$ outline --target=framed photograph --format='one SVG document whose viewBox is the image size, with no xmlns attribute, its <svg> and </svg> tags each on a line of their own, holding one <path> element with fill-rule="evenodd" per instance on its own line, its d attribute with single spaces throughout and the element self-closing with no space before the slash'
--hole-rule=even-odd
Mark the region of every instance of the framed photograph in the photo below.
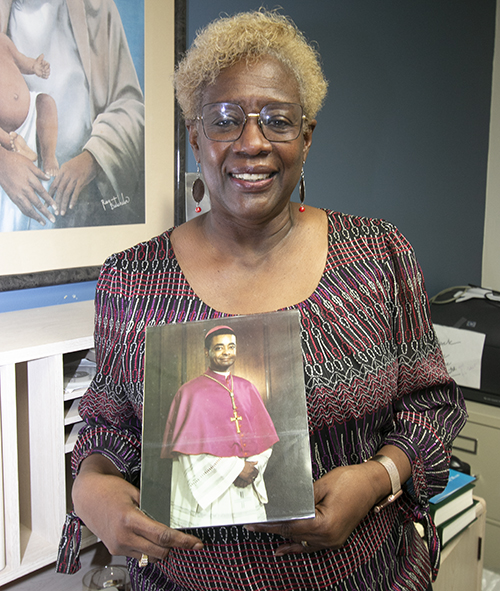
<svg viewBox="0 0 500 591">
<path fill-rule="evenodd" d="M 314 517 L 314 501 L 298 310 L 149 327 L 146 332 L 145 381 L 141 484 L 141 509 L 156 520 L 177 528 L 240 524 Z"/>
<path fill-rule="evenodd" d="M 143 105 L 137 98 L 134 110 L 119 103 L 109 107 L 129 119 L 136 118 L 132 122 L 126 121 L 137 135 L 134 141 L 123 140 L 123 151 L 129 151 L 130 161 L 128 165 L 117 165 L 109 174 L 113 181 L 111 192 L 100 194 L 93 204 L 94 210 L 87 209 L 85 215 L 75 206 L 71 227 L 53 227 L 49 229 L 0 231 L 0 251 L 9 254 L 0 260 L 0 289 L 21 289 L 25 276 L 29 287 L 59 283 L 58 276 L 63 275 L 63 283 L 95 278 L 102 263 L 110 254 L 157 235 L 174 224 L 175 212 L 175 194 L 178 189 L 175 174 L 176 161 L 180 158 L 176 149 L 177 135 L 183 131 L 178 125 L 171 76 L 174 70 L 176 55 L 183 51 L 175 47 L 184 44 L 185 0 L 166 0 L 162 2 L 151 0 L 100 0 L 103 19 L 118 15 L 116 30 L 125 32 L 112 56 L 118 62 L 110 71 L 120 71 L 121 83 L 128 85 L 127 80 L 137 79 L 136 97 L 142 96 Z M 62 23 L 62 32 L 56 31 L 69 43 L 76 42 L 76 52 L 85 68 L 92 55 L 82 47 L 83 34 L 76 33 L 77 40 L 68 40 L 67 18 L 77 18 L 66 10 L 66 2 L 47 2 L 53 8 L 57 5 L 60 12 L 52 20 Z M 12 0 L 0 0 L 0 28 L 4 32 L 13 30 L 11 12 Z M 90 121 L 94 115 L 106 124 L 106 105 L 90 105 Z M 81 11 L 79 23 L 85 22 L 87 0 L 78 0 L 67 4 Z M 100 81 L 102 86 L 115 84 L 102 75 Z M 128 180 L 130 189 L 120 189 L 120 183 Z M 96 104 L 107 93 L 97 91 Z M 89 26 L 100 28 L 94 11 L 94 20 Z M 126 63 L 125 72 L 119 70 L 122 58 Z M 52 66 L 49 78 L 56 75 Z M 29 57 L 36 57 L 34 49 Z M 119 133 L 111 130 L 111 136 Z M 20 16 L 16 22 L 22 23 Z"/>
</svg>

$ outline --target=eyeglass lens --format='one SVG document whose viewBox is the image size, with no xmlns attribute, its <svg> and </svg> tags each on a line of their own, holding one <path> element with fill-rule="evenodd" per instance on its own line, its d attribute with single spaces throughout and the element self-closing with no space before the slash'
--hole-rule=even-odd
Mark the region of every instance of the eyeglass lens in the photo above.
<svg viewBox="0 0 500 591">
<path fill-rule="evenodd" d="M 202 107 L 202 123 L 205 134 L 208 139 L 216 141 L 235 141 L 241 136 L 246 122 L 249 116 L 257 116 L 253 114 L 246 115 L 240 105 L 229 103 L 212 103 Z M 289 103 L 270 103 L 261 110 L 258 116 L 259 125 L 265 138 L 270 141 L 281 142 L 294 140 L 299 136 L 302 126 L 303 115 L 302 108 L 299 104 Z"/>
</svg>

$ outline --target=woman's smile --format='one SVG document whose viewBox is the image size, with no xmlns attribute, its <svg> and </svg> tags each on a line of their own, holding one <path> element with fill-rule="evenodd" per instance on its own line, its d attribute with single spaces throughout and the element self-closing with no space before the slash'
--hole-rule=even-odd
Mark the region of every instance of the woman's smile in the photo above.
<svg viewBox="0 0 500 591">
<path fill-rule="evenodd" d="M 248 192 L 258 192 L 268 190 L 271 186 L 276 173 L 274 172 L 233 172 L 228 174 L 239 189 Z"/>
<path fill-rule="evenodd" d="M 257 173 L 244 173 L 240 174 L 236 173 L 231 173 L 231 176 L 237 180 L 247 181 L 252 182 L 262 181 L 271 178 L 271 174 Z"/>
</svg>

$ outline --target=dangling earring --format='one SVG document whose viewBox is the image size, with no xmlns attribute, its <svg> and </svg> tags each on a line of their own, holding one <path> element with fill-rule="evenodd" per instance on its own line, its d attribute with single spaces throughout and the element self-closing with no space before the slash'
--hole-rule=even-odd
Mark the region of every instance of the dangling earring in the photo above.
<svg viewBox="0 0 500 591">
<path fill-rule="evenodd" d="M 193 183 L 191 190 L 193 199 L 197 203 L 195 210 L 196 214 L 201 212 L 201 208 L 199 204 L 203 199 L 205 194 L 205 188 L 203 180 L 201 178 L 200 164 L 197 161 L 197 177 Z"/>
<path fill-rule="evenodd" d="M 299 184 L 299 195 L 301 206 L 300 204 L 299 211 L 304 213 L 305 209 L 304 204 L 306 193 L 305 181 L 304 174 L 304 170 L 302 166 L 300 181 Z"/>
</svg>

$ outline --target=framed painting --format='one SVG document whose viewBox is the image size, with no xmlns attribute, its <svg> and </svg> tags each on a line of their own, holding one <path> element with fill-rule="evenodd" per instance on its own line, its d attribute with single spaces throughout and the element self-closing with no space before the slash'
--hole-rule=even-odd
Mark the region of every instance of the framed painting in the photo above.
<svg viewBox="0 0 500 591">
<path fill-rule="evenodd" d="M 104 28 L 117 45 L 112 57 L 117 63 L 93 64 L 93 72 L 99 66 L 101 88 L 88 90 L 95 103 L 90 105 L 91 116 L 102 125 L 103 135 L 109 134 L 110 145 L 127 125 L 118 151 L 130 157 L 125 162 L 116 160 L 115 172 L 109 171 L 109 192 L 103 191 L 94 198 L 93 209 L 78 208 L 78 202 L 70 212 L 70 197 L 65 204 L 61 196 L 60 207 L 65 207 L 67 220 L 54 224 L 46 217 L 46 226 L 39 229 L 8 229 L 0 232 L 0 291 L 91 280 L 96 278 L 101 264 L 111 254 L 154 236 L 182 220 L 182 208 L 176 207 L 176 195 L 184 192 L 183 172 L 175 174 L 184 159 L 184 131 L 176 109 L 171 78 L 176 60 L 185 48 L 185 0 L 166 0 L 162 2 L 150 0 L 101 0 L 103 18 L 107 18 L 108 27 L 101 27 L 97 16 L 85 25 L 87 0 L 47 0 L 38 4 L 45 7 L 43 16 L 63 24 L 79 10 L 81 31 L 66 23 L 66 31 L 56 31 L 64 39 L 73 30 L 76 60 L 80 62 L 80 74 L 86 74 L 92 57 L 90 47 L 81 49 L 85 26 L 89 27 L 88 37 Z M 11 15 L 12 6 L 26 4 L 10 0 L 0 0 L 0 26 L 5 38 L 22 20 L 15 21 Z M 138 85 L 131 103 L 117 95 L 115 103 L 107 107 L 101 104 L 118 83 L 129 89 L 135 80 Z M 117 130 L 111 129 L 112 115 L 121 115 Z M 100 187 L 104 185 L 101 167 L 95 181 Z M 110 18 L 117 14 L 116 30 L 111 30 Z M 89 75 L 74 84 L 89 84 Z M 8 174 L 4 174 L 1 185 L 8 185 Z M 36 148 L 41 151 L 41 143 L 37 132 Z M 59 126 L 58 141 L 65 142 Z M 103 159 L 113 160 L 113 154 L 104 154 Z M 63 132 L 72 123 L 66 121 Z M 55 77 L 53 64 L 50 75 Z M 105 77 L 116 76 L 116 81 Z M 81 218 L 74 220 L 79 211 Z M 57 57 L 52 60 L 57 65 Z"/>
</svg>

